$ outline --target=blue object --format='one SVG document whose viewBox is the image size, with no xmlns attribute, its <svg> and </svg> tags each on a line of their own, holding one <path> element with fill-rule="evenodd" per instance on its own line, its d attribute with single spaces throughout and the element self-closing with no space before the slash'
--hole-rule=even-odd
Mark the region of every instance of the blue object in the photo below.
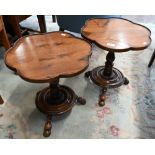
<svg viewBox="0 0 155 155">
<path fill-rule="evenodd" d="M 84 26 L 86 20 L 90 19 L 91 18 L 105 18 L 116 17 L 120 17 L 120 15 L 57 15 L 57 22 L 60 28 L 66 30 L 74 32 L 80 33 L 80 31 L 82 27 L 83 26 Z"/>
</svg>

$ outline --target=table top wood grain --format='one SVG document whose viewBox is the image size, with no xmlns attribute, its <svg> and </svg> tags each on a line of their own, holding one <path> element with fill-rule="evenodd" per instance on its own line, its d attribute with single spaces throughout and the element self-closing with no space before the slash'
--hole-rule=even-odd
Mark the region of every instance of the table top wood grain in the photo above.
<svg viewBox="0 0 155 155">
<path fill-rule="evenodd" d="M 151 33 L 151 32 L 147 27 L 137 24 L 125 19 L 121 18 L 99 18 L 94 19 L 96 18 L 87 20 L 85 24 L 81 30 L 81 33 L 83 37 L 93 42 L 102 48 L 109 51 L 120 52 L 125 52 L 131 50 L 139 50 L 147 48 L 150 45 L 151 41 L 151 37 L 150 39 Z"/>
<path fill-rule="evenodd" d="M 82 39 L 76 37 L 70 34 L 65 32 L 58 31 L 56 32 L 52 32 L 43 34 L 39 34 L 28 36 L 21 38 L 15 43 L 13 47 L 8 50 L 5 55 L 5 62 L 8 67 L 13 70 L 17 72 L 17 74 L 27 81 L 32 82 L 51 82 L 59 77 L 64 77 L 73 76 L 80 73 L 85 70 L 88 66 L 89 62 L 89 57 L 91 54 L 91 45 L 86 41 Z"/>
</svg>

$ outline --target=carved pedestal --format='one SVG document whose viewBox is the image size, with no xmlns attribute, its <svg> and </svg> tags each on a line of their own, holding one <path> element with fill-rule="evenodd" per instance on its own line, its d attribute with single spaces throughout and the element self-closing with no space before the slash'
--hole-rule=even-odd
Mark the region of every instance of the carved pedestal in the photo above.
<svg viewBox="0 0 155 155">
<path fill-rule="evenodd" d="M 68 87 L 63 85 L 59 85 L 58 80 L 56 80 L 56 81 L 52 83 L 51 82 L 49 87 L 42 90 L 37 93 L 36 100 L 36 105 L 38 109 L 42 112 L 47 115 L 47 120 L 45 124 L 44 129 L 43 135 L 46 137 L 50 136 L 52 127 L 52 116 L 58 116 L 63 115 L 71 111 L 74 104 L 78 102 L 80 104 L 84 105 L 86 102 L 86 100 L 82 98 L 77 96 L 72 89 Z"/>
<path fill-rule="evenodd" d="M 104 106 L 105 105 L 106 93 L 108 88 L 116 88 L 122 85 L 123 84 L 128 84 L 129 82 L 123 75 L 119 70 L 113 67 L 113 63 L 115 59 L 115 55 L 114 52 L 109 52 L 106 57 L 106 59 L 105 66 L 100 66 L 96 68 L 95 68 L 91 71 L 89 71 L 85 73 L 85 77 L 90 77 L 91 80 L 97 85 L 101 87 L 102 87 L 99 99 L 99 104 L 100 106 Z"/>
</svg>

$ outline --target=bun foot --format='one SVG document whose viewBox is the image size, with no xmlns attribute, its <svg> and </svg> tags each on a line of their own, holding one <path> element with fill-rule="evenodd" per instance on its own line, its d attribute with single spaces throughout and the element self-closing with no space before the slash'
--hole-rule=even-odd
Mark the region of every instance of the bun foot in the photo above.
<svg viewBox="0 0 155 155">
<path fill-rule="evenodd" d="M 101 96 L 98 104 L 100 105 L 98 106 L 104 106 L 105 104 L 106 96 Z"/>
<path fill-rule="evenodd" d="M 91 71 L 87 71 L 89 72 L 86 72 L 84 76 L 86 77 L 84 78 L 89 78 L 91 73 Z"/>
<path fill-rule="evenodd" d="M 106 96 L 107 88 L 103 88 L 101 92 L 98 105 L 100 106 L 104 106 L 105 104 Z"/>
<path fill-rule="evenodd" d="M 49 137 L 51 135 L 51 131 L 47 130 L 44 130 L 43 136 L 45 137 Z"/>
<path fill-rule="evenodd" d="M 98 105 L 101 107 L 105 105 L 105 101 L 99 101 Z"/>
<path fill-rule="evenodd" d="M 47 120 L 44 126 L 44 130 L 43 135 L 45 137 L 49 137 L 51 134 L 52 125 L 51 121 L 51 117 L 49 116 L 47 116 Z"/>
<path fill-rule="evenodd" d="M 85 105 L 86 104 L 86 100 L 85 99 L 81 97 L 77 97 L 77 103 L 82 104 L 80 105 Z"/>
<path fill-rule="evenodd" d="M 124 85 L 128 85 L 129 83 L 129 81 L 126 77 L 124 80 Z"/>
</svg>

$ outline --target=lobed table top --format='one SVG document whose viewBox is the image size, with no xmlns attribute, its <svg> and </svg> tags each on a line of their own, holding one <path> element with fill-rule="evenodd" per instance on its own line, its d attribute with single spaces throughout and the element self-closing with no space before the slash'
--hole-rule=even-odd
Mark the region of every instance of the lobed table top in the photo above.
<svg viewBox="0 0 155 155">
<path fill-rule="evenodd" d="M 82 36 L 87 39 L 93 42 L 102 48 L 109 51 L 120 52 L 125 52 L 131 50 L 139 50 L 147 48 L 150 45 L 151 41 L 151 37 L 150 39 L 151 33 L 151 31 L 147 28 L 141 25 L 137 24 L 125 19 L 121 18 L 93 18 L 95 19 L 90 19 L 86 21 L 85 25 L 82 27 L 81 32 Z"/>
<path fill-rule="evenodd" d="M 13 47 L 8 50 L 5 55 L 5 62 L 8 67 L 16 72 L 20 76 L 25 80 L 31 82 L 52 82 L 55 78 L 73 76 L 83 71 L 88 67 L 89 61 L 88 59 L 91 54 L 91 46 L 88 42 L 74 36 L 68 33 L 59 31 L 57 32 L 53 32 L 44 34 L 40 34 L 28 36 L 21 38 L 15 43 Z"/>
</svg>

